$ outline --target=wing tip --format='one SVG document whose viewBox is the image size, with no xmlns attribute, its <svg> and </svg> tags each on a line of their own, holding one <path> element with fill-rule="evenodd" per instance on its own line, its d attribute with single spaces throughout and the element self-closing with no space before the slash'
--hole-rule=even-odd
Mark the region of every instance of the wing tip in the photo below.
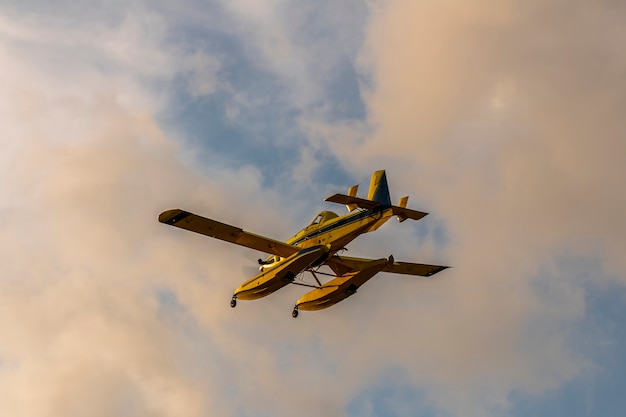
<svg viewBox="0 0 626 417">
<path fill-rule="evenodd" d="M 429 272 L 426 276 L 429 277 L 441 272 L 446 269 L 451 268 L 450 266 L 438 266 L 438 267 Z"/>
<path fill-rule="evenodd" d="M 159 215 L 158 220 L 159 222 L 170 225 L 174 225 L 185 218 L 191 214 L 191 213 L 184 211 L 180 209 L 171 209 L 163 212 Z"/>
</svg>

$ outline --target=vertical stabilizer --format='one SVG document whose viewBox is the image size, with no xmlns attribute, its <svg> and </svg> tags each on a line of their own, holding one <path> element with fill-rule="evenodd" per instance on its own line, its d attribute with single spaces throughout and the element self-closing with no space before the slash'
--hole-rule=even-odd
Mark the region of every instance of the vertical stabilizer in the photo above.
<svg viewBox="0 0 626 417">
<path fill-rule="evenodd" d="M 405 197 L 400 198 L 397 208 L 395 209 L 398 213 L 397 215 L 397 219 L 400 223 L 401 222 L 405 221 L 408 217 L 407 216 L 404 212 L 399 212 L 398 209 L 402 209 L 407 207 L 409 196 L 405 196 Z"/>
<path fill-rule="evenodd" d="M 386 174 L 384 170 L 373 172 L 372 176 L 368 195 L 368 199 L 379 203 L 385 207 L 389 207 L 392 205 L 391 202 L 388 185 L 387 183 Z"/>
<path fill-rule="evenodd" d="M 348 196 L 352 197 L 356 197 L 358 189 L 358 185 L 354 185 L 350 187 L 348 191 Z M 351 211 L 355 210 L 358 206 L 359 205 L 353 204 L 347 204 L 346 206 L 347 210 L 351 212 Z"/>
</svg>

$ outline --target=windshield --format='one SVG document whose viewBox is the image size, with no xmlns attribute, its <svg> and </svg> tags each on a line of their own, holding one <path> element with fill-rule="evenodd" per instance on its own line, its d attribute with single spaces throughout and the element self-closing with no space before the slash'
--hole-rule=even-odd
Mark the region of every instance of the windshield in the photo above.
<svg viewBox="0 0 626 417">
<path fill-rule="evenodd" d="M 323 213 L 321 213 L 317 215 L 312 222 L 311 225 L 315 225 L 321 223 L 321 222 L 323 218 Z"/>
<path fill-rule="evenodd" d="M 330 211 L 324 211 L 316 215 L 316 216 L 311 223 L 310 226 L 316 225 L 327 222 L 328 221 L 339 216 L 335 213 Z"/>
</svg>

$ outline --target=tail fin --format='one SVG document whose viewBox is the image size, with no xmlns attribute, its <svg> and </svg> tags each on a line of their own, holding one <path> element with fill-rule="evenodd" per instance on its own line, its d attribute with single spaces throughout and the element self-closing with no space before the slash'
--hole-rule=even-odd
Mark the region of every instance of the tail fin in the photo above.
<svg viewBox="0 0 626 417">
<path fill-rule="evenodd" d="M 428 214 L 426 213 L 406 208 L 408 201 L 408 197 L 402 197 L 397 206 L 392 206 L 385 171 L 380 169 L 372 174 L 368 197 L 367 199 L 360 198 L 356 197 L 357 190 L 358 186 L 351 186 L 347 195 L 341 194 L 336 194 L 329 196 L 324 200 L 327 201 L 346 205 L 349 211 L 351 211 L 358 207 L 364 209 L 374 210 L 375 209 L 391 209 L 393 214 L 397 216 L 398 220 L 401 222 L 407 219 L 419 220 Z"/>
<path fill-rule="evenodd" d="M 388 207 L 392 206 L 390 196 L 389 190 L 386 177 L 386 174 L 384 170 L 379 170 L 372 174 L 368 196 L 368 200 L 371 200 L 380 203 L 383 207 Z"/>
<path fill-rule="evenodd" d="M 407 206 L 408 200 L 409 198 L 410 197 L 406 196 L 401 198 L 400 199 L 397 207 L 394 207 L 394 212 L 397 216 L 398 221 L 401 222 L 405 221 L 408 217 L 405 210 L 399 210 L 401 209 L 405 209 Z"/>
<path fill-rule="evenodd" d="M 349 188 L 348 193 L 347 195 L 350 197 L 356 197 L 358 189 L 358 185 L 354 185 Z M 356 209 L 359 206 L 356 204 L 346 204 L 346 207 L 349 212 L 350 212 Z"/>
</svg>

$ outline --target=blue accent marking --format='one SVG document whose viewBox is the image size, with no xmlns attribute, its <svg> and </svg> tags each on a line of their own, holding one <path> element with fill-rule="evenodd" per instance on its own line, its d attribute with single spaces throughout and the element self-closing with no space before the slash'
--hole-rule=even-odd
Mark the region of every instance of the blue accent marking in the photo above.
<svg viewBox="0 0 626 417">
<path fill-rule="evenodd" d="M 321 245 L 317 245 L 309 248 L 303 249 L 298 252 L 298 256 L 311 252 L 319 250 L 322 246 Z"/>
<path fill-rule="evenodd" d="M 379 182 L 376 187 L 373 195 L 372 200 L 380 203 L 384 207 L 388 207 L 392 206 L 390 196 L 388 185 L 385 172 L 383 172 Z"/>
</svg>

